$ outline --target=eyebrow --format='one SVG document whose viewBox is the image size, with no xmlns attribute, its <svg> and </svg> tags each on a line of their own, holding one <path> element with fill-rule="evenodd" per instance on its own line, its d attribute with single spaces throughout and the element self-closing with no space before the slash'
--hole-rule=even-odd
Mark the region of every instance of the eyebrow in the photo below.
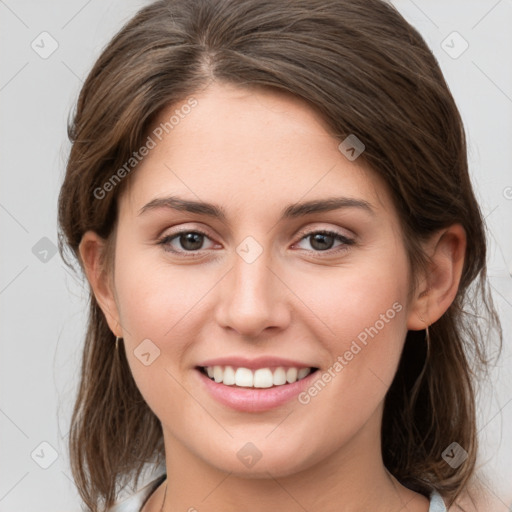
<svg viewBox="0 0 512 512">
<path fill-rule="evenodd" d="M 377 214 L 369 202 L 359 199 L 347 197 L 333 197 L 324 199 L 314 200 L 301 203 L 290 204 L 281 211 L 281 220 L 301 217 L 315 213 L 331 211 L 344 208 L 359 208 L 373 215 Z M 205 215 L 214 218 L 218 219 L 227 224 L 227 216 L 224 209 L 220 206 L 211 203 L 184 199 L 176 196 L 170 196 L 168 197 L 156 198 L 152 200 L 140 209 L 138 216 L 139 216 L 149 211 L 163 208 Z"/>
</svg>

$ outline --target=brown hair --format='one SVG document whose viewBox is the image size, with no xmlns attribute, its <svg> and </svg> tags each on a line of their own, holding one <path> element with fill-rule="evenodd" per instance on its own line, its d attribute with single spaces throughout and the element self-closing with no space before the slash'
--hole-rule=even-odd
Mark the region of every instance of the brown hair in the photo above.
<svg viewBox="0 0 512 512">
<path fill-rule="evenodd" d="M 72 147 L 59 199 L 59 250 L 67 265 L 64 249 L 68 246 L 84 271 L 78 249 L 83 234 L 91 229 L 108 241 L 103 266 L 107 277 L 111 277 L 118 199 L 131 177 L 127 176 L 100 200 L 95 193 L 143 143 L 150 127 L 163 108 L 181 102 L 215 80 L 247 87 L 260 86 L 281 89 L 305 100 L 322 115 L 340 141 L 354 133 L 367 147 L 361 157 L 387 182 L 399 214 L 412 275 L 428 263 L 419 243 L 436 231 L 459 222 L 465 229 L 468 242 L 458 295 L 444 315 L 430 327 L 430 343 L 424 343 L 425 331 L 408 331 L 398 371 L 386 397 L 382 428 L 382 447 L 385 466 L 402 484 L 427 496 L 434 488 L 453 503 L 473 475 L 478 450 L 475 411 L 475 382 L 487 369 L 486 345 L 488 338 L 480 319 L 496 327 L 501 348 L 501 328 L 486 281 L 486 241 L 483 220 L 469 180 L 464 127 L 452 96 L 434 56 L 418 32 L 406 22 L 393 6 L 380 0 L 160 0 L 142 9 L 111 41 L 96 62 L 81 91 L 73 120 L 68 129 Z M 123 348 L 116 357 L 114 337 L 95 298 L 91 292 L 88 330 L 86 334 L 79 391 L 72 418 L 69 441 L 72 471 L 81 496 L 93 512 L 112 505 L 120 489 L 129 481 L 137 482 L 145 463 L 160 463 L 164 455 L 161 423 L 144 401 L 132 377 Z M 467 460 L 456 470 L 444 461 L 441 453 L 455 440 L 470 454 Z"/>
</svg>

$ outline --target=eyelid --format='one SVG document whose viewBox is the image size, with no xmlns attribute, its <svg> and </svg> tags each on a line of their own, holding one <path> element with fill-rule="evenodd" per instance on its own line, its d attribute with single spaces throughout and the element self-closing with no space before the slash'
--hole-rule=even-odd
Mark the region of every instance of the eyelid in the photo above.
<svg viewBox="0 0 512 512">
<path fill-rule="evenodd" d="M 311 228 L 301 229 L 297 234 L 298 239 L 291 245 L 294 246 L 310 236 L 317 234 L 323 234 L 331 236 L 342 243 L 342 247 L 328 249 L 324 251 L 304 250 L 310 252 L 317 254 L 321 257 L 323 253 L 327 256 L 330 256 L 347 249 L 356 243 L 355 235 L 346 235 L 334 228 L 309 227 Z M 176 238 L 185 233 L 195 233 L 200 234 L 207 238 L 214 243 L 214 239 L 204 229 L 193 227 L 189 228 L 185 227 L 176 230 L 166 234 L 160 235 L 157 240 L 157 244 L 163 246 L 165 251 L 170 253 L 188 256 L 189 257 L 198 257 L 200 253 L 212 249 L 199 249 L 196 251 L 189 251 L 181 250 L 177 251 L 173 249 L 165 249 L 165 246 L 170 245 L 170 242 L 165 242 L 165 239 Z"/>
<path fill-rule="evenodd" d="M 193 255 L 199 252 L 209 250 L 211 249 L 202 249 L 195 251 L 182 251 L 184 250 L 177 251 L 173 249 L 165 249 L 165 246 L 170 245 L 170 241 L 166 242 L 167 239 L 177 239 L 180 235 L 188 233 L 194 233 L 202 235 L 210 240 L 215 244 L 215 242 L 211 236 L 204 230 L 199 228 L 183 228 L 171 232 L 160 235 L 157 239 L 157 245 L 162 245 L 166 251 L 171 253 L 178 254 L 186 254 Z"/>
<path fill-rule="evenodd" d="M 350 249 L 350 247 L 356 244 L 356 239 L 345 235 L 333 229 L 318 228 L 314 229 L 303 231 L 298 241 L 292 245 L 295 246 L 304 240 L 314 235 L 319 234 L 332 237 L 336 241 L 340 242 L 340 245 L 321 251 L 305 249 L 303 250 L 307 253 L 313 253 L 316 258 L 326 258 L 339 256 Z"/>
<path fill-rule="evenodd" d="M 305 236 L 313 234 L 320 232 L 330 232 L 355 242 L 355 234 L 351 232 L 347 233 L 342 232 L 342 227 L 324 227 L 314 226 L 316 227 L 302 229 L 298 232 L 297 236 L 301 239 Z M 348 231 L 346 228 L 345 231 Z"/>
<path fill-rule="evenodd" d="M 181 234 L 193 232 L 201 234 L 214 242 L 215 236 L 210 235 L 210 230 L 202 227 L 198 227 L 197 225 L 189 227 L 186 222 L 184 227 L 184 223 L 179 223 L 173 226 L 169 226 L 165 229 L 156 237 L 157 241 L 170 237 L 174 237 Z"/>
</svg>

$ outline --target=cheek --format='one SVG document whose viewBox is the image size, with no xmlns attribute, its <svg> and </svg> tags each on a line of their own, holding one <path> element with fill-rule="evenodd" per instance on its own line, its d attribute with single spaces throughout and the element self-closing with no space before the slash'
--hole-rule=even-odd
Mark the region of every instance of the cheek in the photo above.
<svg viewBox="0 0 512 512">
<path fill-rule="evenodd" d="M 131 372 L 138 388 L 144 399 L 158 418 L 180 416 L 186 413 L 186 397 L 181 382 L 181 367 L 185 362 L 184 356 L 191 339 L 197 338 L 194 328 L 187 321 L 192 307 L 185 297 L 186 293 L 181 293 L 180 283 L 167 283 L 161 279 L 162 274 L 156 269 L 150 272 L 119 274 L 119 280 L 124 282 L 118 286 L 121 299 L 121 317 L 127 332 L 125 339 L 126 353 Z"/>
<path fill-rule="evenodd" d="M 390 272 L 374 274 L 371 281 L 366 282 L 367 286 L 361 287 L 359 293 L 354 293 L 354 300 L 349 307 L 346 318 L 352 318 L 345 338 L 344 355 L 345 360 L 351 359 L 356 373 L 355 378 L 364 383 L 368 381 L 380 381 L 386 385 L 390 385 L 397 367 L 407 330 L 406 299 L 406 281 L 400 272 Z"/>
<path fill-rule="evenodd" d="M 150 248 L 139 252 L 133 251 L 130 257 L 120 259 L 116 264 L 116 288 L 120 302 L 119 313 L 124 326 L 128 331 L 140 336 L 162 340 L 167 336 L 172 336 L 172 332 L 178 330 L 189 312 L 198 305 L 201 299 L 211 286 L 207 272 L 194 265 L 182 265 L 166 262 L 164 254 L 160 255 L 157 251 L 164 251 L 159 248 Z"/>
<path fill-rule="evenodd" d="M 329 367 L 321 371 L 318 377 L 299 399 L 304 408 L 301 422 L 297 421 L 297 428 L 303 428 L 305 437 L 312 435 L 308 430 L 309 418 L 314 417 L 318 424 L 337 425 L 331 441 L 335 445 L 350 437 L 367 422 L 382 402 L 396 372 L 407 330 L 406 323 L 406 298 L 404 282 L 375 273 L 370 277 L 367 273 L 364 280 L 354 276 L 346 280 L 340 278 L 336 287 L 334 280 L 330 283 L 329 292 L 317 295 L 318 304 L 325 307 L 314 311 L 323 322 L 314 321 L 319 326 L 316 336 L 322 340 L 330 355 Z M 324 323 L 331 329 L 326 329 Z"/>
<path fill-rule="evenodd" d="M 154 392 L 168 386 L 172 391 L 173 387 L 174 362 L 181 362 L 180 355 L 188 338 L 183 334 L 186 325 L 187 313 L 199 299 L 199 291 L 194 292 L 186 278 L 186 269 L 171 274 L 167 265 L 148 258 L 149 252 L 129 250 L 129 241 L 118 244 L 120 256 L 116 261 L 115 284 L 118 300 L 118 312 L 124 335 L 124 344 L 128 361 L 134 378 L 139 389 L 152 409 L 160 394 Z"/>
<path fill-rule="evenodd" d="M 355 406 L 358 400 L 372 396 L 378 401 L 386 387 L 390 385 L 396 371 L 407 330 L 407 297 L 408 283 L 406 255 L 402 252 L 382 250 L 377 258 L 374 254 L 366 260 L 362 259 L 356 264 L 335 269 L 331 268 L 323 275 L 317 274 L 301 281 L 294 291 L 308 306 L 315 316 L 309 325 L 315 325 L 315 334 L 328 350 L 332 364 L 339 362 L 332 370 L 338 378 L 333 379 L 332 388 L 352 392 L 344 398 Z"/>
<path fill-rule="evenodd" d="M 340 350 L 344 350 L 346 342 L 357 338 L 361 332 L 360 338 L 364 341 L 365 329 L 376 326 L 377 330 L 388 336 L 395 332 L 403 332 L 403 326 L 406 322 L 406 305 L 408 285 L 407 267 L 405 255 L 388 250 L 383 250 L 358 259 L 348 260 L 348 264 L 335 267 L 322 267 L 313 273 L 304 272 L 299 280 L 291 272 L 286 278 L 293 283 L 293 291 L 309 309 L 312 320 L 318 327 L 317 334 L 334 348 L 338 345 Z"/>
</svg>

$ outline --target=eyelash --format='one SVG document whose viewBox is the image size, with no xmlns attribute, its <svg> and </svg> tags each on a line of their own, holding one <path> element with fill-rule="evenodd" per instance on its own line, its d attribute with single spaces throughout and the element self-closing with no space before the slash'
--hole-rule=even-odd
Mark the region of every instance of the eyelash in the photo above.
<svg viewBox="0 0 512 512">
<path fill-rule="evenodd" d="M 166 235 L 157 241 L 157 245 L 162 245 L 165 251 L 175 254 L 181 257 L 190 258 L 194 258 L 201 257 L 200 250 L 196 251 L 176 251 L 173 249 L 166 248 L 172 240 L 184 234 L 192 233 L 201 235 L 207 238 L 211 238 L 206 233 L 198 229 L 185 229 L 174 233 L 171 235 Z M 348 251 L 348 246 L 355 245 L 355 240 L 346 237 L 334 231 L 324 230 L 313 230 L 315 231 L 303 232 L 300 233 L 301 236 L 298 242 L 316 234 L 319 234 L 333 237 L 336 240 L 341 242 L 345 246 L 341 246 L 336 249 L 328 249 L 324 251 L 311 251 L 320 254 L 325 254 L 332 255 L 341 252 Z"/>
</svg>

